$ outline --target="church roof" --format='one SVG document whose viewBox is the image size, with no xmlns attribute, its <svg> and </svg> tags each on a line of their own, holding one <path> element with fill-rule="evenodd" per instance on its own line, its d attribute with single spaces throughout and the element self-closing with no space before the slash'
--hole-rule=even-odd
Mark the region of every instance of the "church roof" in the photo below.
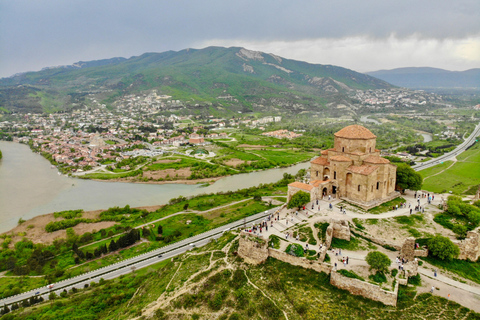
<svg viewBox="0 0 480 320">
<path fill-rule="evenodd" d="M 321 180 L 315 180 L 310 182 L 310 183 L 312 186 L 317 187 L 320 185 L 324 183 L 326 183 L 330 181 L 329 179 L 323 181 Z"/>
<path fill-rule="evenodd" d="M 375 171 L 378 167 L 379 166 L 366 165 L 356 166 L 352 165 L 347 168 L 347 171 L 358 174 L 365 175 L 369 175 Z"/>
<path fill-rule="evenodd" d="M 364 127 L 359 125 L 351 125 L 342 129 L 334 134 L 335 138 L 336 137 L 351 139 L 373 139 L 377 137 L 371 132 L 371 131 Z"/>
<path fill-rule="evenodd" d="M 314 164 L 318 164 L 323 166 L 330 165 L 330 164 L 327 158 L 319 157 L 317 157 L 317 158 L 311 161 L 310 163 Z"/>
<path fill-rule="evenodd" d="M 341 155 L 338 155 L 330 157 L 331 162 L 332 161 L 346 162 L 350 162 L 353 161 L 349 158 L 345 156 Z"/>
<path fill-rule="evenodd" d="M 372 155 L 364 159 L 364 163 L 365 162 L 376 164 L 387 164 L 391 162 L 387 159 L 377 156 Z"/>
<path fill-rule="evenodd" d="M 335 149 L 333 148 L 329 148 L 331 149 L 322 150 L 321 153 L 323 155 L 328 155 L 328 152 L 331 151 L 335 151 Z"/>
<path fill-rule="evenodd" d="M 296 181 L 287 185 L 290 187 L 295 187 L 304 190 L 309 191 L 313 189 L 314 187 L 311 185 Z"/>
</svg>

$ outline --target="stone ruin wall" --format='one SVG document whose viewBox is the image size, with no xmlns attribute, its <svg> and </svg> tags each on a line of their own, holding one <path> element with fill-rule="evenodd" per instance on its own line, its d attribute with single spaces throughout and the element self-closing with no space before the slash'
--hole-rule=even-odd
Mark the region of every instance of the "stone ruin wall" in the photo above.
<svg viewBox="0 0 480 320">
<path fill-rule="evenodd" d="M 398 291 L 398 283 L 393 292 L 386 291 L 377 286 L 361 280 L 349 278 L 342 275 L 332 270 L 332 266 L 321 262 L 325 256 L 328 248 L 324 246 L 320 253 L 320 259 L 316 261 L 300 257 L 293 256 L 275 249 L 268 248 L 268 242 L 263 239 L 263 237 L 241 232 L 239 242 L 238 255 L 243 258 L 246 263 L 253 264 L 260 264 L 266 261 L 268 256 L 284 262 L 307 269 L 311 269 L 317 272 L 323 272 L 330 275 L 330 283 L 338 288 L 346 290 L 355 295 L 360 295 L 370 299 L 384 303 L 386 305 L 396 306 Z M 333 227 L 331 230 L 333 234 Z"/>
<path fill-rule="evenodd" d="M 239 241 L 238 255 L 245 260 L 248 264 L 260 264 L 266 261 L 269 255 L 268 252 L 268 243 L 263 237 L 243 232 L 241 231 Z"/>
<path fill-rule="evenodd" d="M 460 251 L 460 255 L 459 253 L 458 259 L 462 260 L 466 260 L 468 259 L 472 261 L 477 261 L 480 255 L 480 233 L 473 231 L 468 231 L 466 239 L 454 242 L 458 245 Z"/>
<path fill-rule="evenodd" d="M 335 286 L 341 289 L 349 291 L 351 294 L 358 295 L 365 297 L 372 300 L 381 302 L 386 305 L 395 306 L 397 305 L 398 283 L 396 285 L 394 291 L 387 291 L 382 289 L 378 286 L 364 281 L 343 276 L 335 271 L 332 271 L 330 275 L 330 283 Z"/>
<path fill-rule="evenodd" d="M 428 255 L 428 250 L 426 249 L 415 249 L 415 238 L 413 237 L 410 237 L 406 238 L 401 248 L 400 253 L 400 257 L 408 260 L 409 261 L 413 261 L 415 257 L 427 257 Z"/>
<path fill-rule="evenodd" d="M 369 235 L 364 232 L 359 230 L 355 230 L 354 234 L 355 233 L 381 246 L 389 246 L 393 248 L 398 251 L 402 250 L 401 249 L 401 246 L 397 245 L 397 244 L 386 241 L 385 240 L 376 238 Z"/>
<path fill-rule="evenodd" d="M 313 260 L 309 260 L 305 258 L 297 257 L 293 256 L 275 249 L 268 248 L 268 252 L 269 256 L 276 259 L 293 265 L 302 267 L 306 269 L 310 269 L 314 270 L 318 272 L 324 272 L 330 274 L 332 267 L 329 265 Z"/>
<path fill-rule="evenodd" d="M 347 220 L 339 220 L 331 219 L 330 223 L 326 231 L 326 249 L 330 248 L 331 244 L 333 238 L 336 238 L 345 240 L 350 241 L 351 234 L 349 225 Z"/>
</svg>

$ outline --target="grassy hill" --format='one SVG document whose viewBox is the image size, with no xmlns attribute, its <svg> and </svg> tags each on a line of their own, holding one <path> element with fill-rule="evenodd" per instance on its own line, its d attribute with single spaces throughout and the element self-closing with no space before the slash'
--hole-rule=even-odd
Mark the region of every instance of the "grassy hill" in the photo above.
<svg viewBox="0 0 480 320">
<path fill-rule="evenodd" d="M 168 95 L 193 105 L 200 103 L 216 104 L 239 111 L 265 111 L 265 106 L 292 109 L 301 105 L 305 108 L 324 108 L 327 102 L 348 102 L 347 94 L 350 90 L 363 89 L 391 88 L 390 84 L 378 79 L 340 67 L 314 64 L 282 58 L 274 55 L 237 48 L 208 47 L 204 49 L 186 49 L 178 52 L 148 53 L 127 59 L 119 58 L 87 62 L 80 62 L 73 65 L 45 69 L 38 72 L 29 72 L 7 78 L 0 79 L 0 106 L 13 111 L 45 111 L 66 110 L 82 104 L 86 94 L 99 94 L 107 104 L 126 94 L 130 94 L 152 89 L 156 89 L 158 93 Z"/>
</svg>

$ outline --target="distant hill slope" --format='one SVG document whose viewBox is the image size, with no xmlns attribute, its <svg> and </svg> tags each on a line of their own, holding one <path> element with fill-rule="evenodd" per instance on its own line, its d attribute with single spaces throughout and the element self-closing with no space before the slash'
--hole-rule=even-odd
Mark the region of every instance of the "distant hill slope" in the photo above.
<svg viewBox="0 0 480 320">
<path fill-rule="evenodd" d="M 464 71 L 451 71 L 435 68 L 430 68 L 426 67 L 416 68 L 401 68 L 389 70 L 383 70 L 365 73 L 367 74 L 390 83 L 394 85 L 409 88 L 480 88 L 480 68 L 472 69 Z"/>
<path fill-rule="evenodd" d="M 325 106 L 326 102 L 348 100 L 346 93 L 354 89 L 367 89 L 390 88 L 390 84 L 370 76 L 337 66 L 313 64 L 282 58 L 275 55 L 238 48 L 209 47 L 204 49 L 186 49 L 178 52 L 148 53 L 127 59 L 119 58 L 77 63 L 71 66 L 47 68 L 38 72 L 30 72 L 0 79 L 0 105 L 10 110 L 47 111 L 61 110 L 82 101 L 82 97 L 89 93 L 102 93 L 102 98 L 108 104 L 123 95 L 156 88 L 159 94 L 171 95 L 175 99 L 197 103 L 216 103 L 225 107 L 235 106 L 254 111 L 261 111 L 263 105 L 286 106 L 292 108 L 296 104 L 309 105 L 314 108 Z"/>
</svg>

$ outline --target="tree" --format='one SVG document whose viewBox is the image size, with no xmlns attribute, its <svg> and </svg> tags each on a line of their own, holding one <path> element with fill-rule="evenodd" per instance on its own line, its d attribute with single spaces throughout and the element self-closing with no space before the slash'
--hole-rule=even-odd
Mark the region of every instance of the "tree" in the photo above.
<svg viewBox="0 0 480 320">
<path fill-rule="evenodd" d="M 420 190 L 423 182 L 422 176 L 411 168 L 411 167 L 406 164 L 398 164 L 396 174 L 396 181 L 397 187 L 401 189 Z"/>
<path fill-rule="evenodd" d="M 302 191 L 298 191 L 298 192 L 294 194 L 290 200 L 287 205 L 288 210 L 289 209 L 297 207 L 300 207 L 304 205 L 310 201 L 310 194 L 306 192 Z"/>
<path fill-rule="evenodd" d="M 157 231 L 159 235 L 162 235 L 163 233 L 163 227 L 160 225 L 158 225 L 158 227 Z"/>
<path fill-rule="evenodd" d="M 428 248 L 430 253 L 434 256 L 441 260 L 445 260 L 449 261 L 455 258 L 459 255 L 460 251 L 458 247 L 448 238 L 443 236 L 437 235 L 429 240 L 427 244 L 428 244 Z"/>
<path fill-rule="evenodd" d="M 387 272 L 391 262 L 390 258 L 386 255 L 385 254 L 378 251 L 372 251 L 367 254 L 365 261 L 369 264 L 370 268 L 370 270 L 374 269 L 380 272 Z"/>
<path fill-rule="evenodd" d="M 111 240 L 110 245 L 109 243 L 109 248 L 108 248 L 110 252 L 116 251 L 118 248 L 117 244 L 116 244 L 115 240 Z"/>
</svg>

